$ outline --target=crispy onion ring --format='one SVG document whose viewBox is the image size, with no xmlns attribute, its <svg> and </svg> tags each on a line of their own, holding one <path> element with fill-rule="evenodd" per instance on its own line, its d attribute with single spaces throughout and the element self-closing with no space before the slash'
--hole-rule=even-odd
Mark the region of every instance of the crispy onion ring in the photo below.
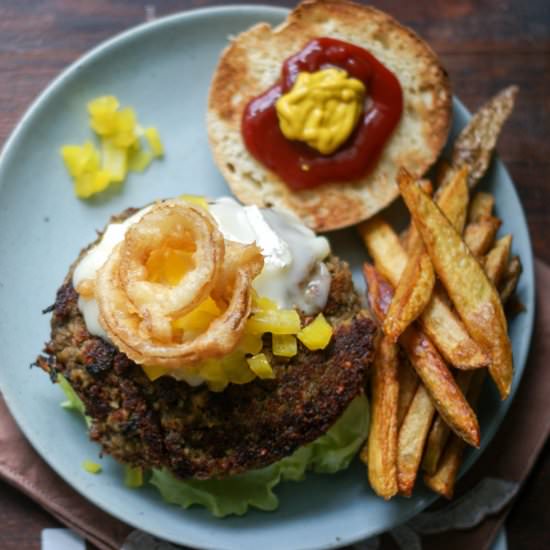
<svg viewBox="0 0 550 550">
<path fill-rule="evenodd" d="M 171 320 L 192 310 L 210 294 L 222 265 L 224 253 L 224 239 L 211 216 L 203 209 L 186 204 L 181 201 L 168 201 L 154 207 L 137 223 L 130 227 L 126 235 L 120 254 L 119 277 L 129 299 L 142 317 L 147 328 L 157 340 L 169 342 L 172 335 Z M 150 254 L 169 239 L 176 241 L 191 241 L 197 249 L 193 257 L 195 266 L 174 287 L 148 281 L 145 264 Z"/>
<path fill-rule="evenodd" d="M 240 341 L 251 306 L 252 280 L 263 268 L 263 257 L 255 244 L 244 245 L 224 240 L 210 215 L 196 207 L 173 201 L 156 206 L 128 231 L 124 241 L 117 245 L 98 274 L 95 291 L 100 313 L 100 322 L 115 345 L 131 359 L 139 364 L 155 365 L 173 368 L 211 358 L 221 357 L 232 352 Z M 146 281 L 147 272 L 145 264 L 150 253 L 179 232 L 194 231 L 193 221 L 198 219 L 197 225 L 193 268 L 175 288 Z M 187 341 L 174 341 L 171 322 L 195 307 L 209 295 L 226 307 L 222 314 L 211 322 L 206 331 Z M 177 288 L 185 282 L 189 284 L 189 288 Z M 198 263 L 204 259 L 204 266 Z"/>
</svg>

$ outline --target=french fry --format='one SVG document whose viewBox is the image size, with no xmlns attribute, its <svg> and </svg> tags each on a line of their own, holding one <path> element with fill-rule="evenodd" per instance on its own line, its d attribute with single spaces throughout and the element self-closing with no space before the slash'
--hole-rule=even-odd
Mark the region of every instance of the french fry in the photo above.
<svg viewBox="0 0 550 550">
<path fill-rule="evenodd" d="M 436 348 L 423 332 L 411 324 L 400 338 L 400 342 L 410 361 L 423 383 L 439 413 L 457 434 L 473 446 L 479 446 L 479 427 L 477 418 L 457 385 L 455 380 Z M 371 308 L 378 320 L 382 321 L 389 306 L 393 292 L 390 285 L 383 279 L 373 266 L 364 263 L 363 269 L 368 287 L 368 297 Z"/>
<path fill-rule="evenodd" d="M 433 474 L 437 470 L 437 466 L 446 443 L 451 435 L 451 430 L 443 418 L 438 414 L 433 423 L 427 438 L 426 446 L 422 463 L 423 470 L 429 474 Z M 465 396 L 467 394 L 473 374 L 473 371 L 460 371 L 457 375 L 456 380 L 459 387 Z"/>
<path fill-rule="evenodd" d="M 498 286 L 508 266 L 508 262 L 512 243 L 512 236 L 508 234 L 497 241 L 492 249 L 484 259 L 483 263 L 485 272 L 490 281 L 498 288 Z"/>
<path fill-rule="evenodd" d="M 407 228 L 405 229 L 399 237 L 400 242 L 404 250 L 408 252 L 415 247 L 417 243 L 421 242 L 420 235 L 414 229 L 414 225 L 412 224 Z M 419 179 L 418 182 L 422 189 L 431 196 L 433 192 L 433 187 L 431 181 L 427 179 Z"/>
<path fill-rule="evenodd" d="M 439 467 L 434 471 L 424 467 L 428 474 L 425 478 L 426 484 L 436 492 L 448 498 L 452 498 L 457 473 L 460 466 L 462 454 L 464 449 L 464 442 L 455 436 L 451 436 L 451 441 L 446 448 Z M 506 268 L 509 267 L 508 260 L 510 252 L 512 239 L 509 234 L 499 240 L 485 259 L 485 268 L 488 278 L 497 286 L 506 274 Z M 468 392 L 468 400 L 475 409 L 485 376 L 485 370 L 474 372 Z M 459 378 L 469 372 L 459 372 Z M 428 454 L 429 443 L 428 442 L 424 463 Z M 506 301 L 506 297 L 501 297 L 503 305 Z M 437 422 L 437 418 L 432 429 L 432 433 Z M 427 439 L 430 441 L 431 432 Z"/>
<path fill-rule="evenodd" d="M 462 322 L 448 304 L 444 295 L 436 290 L 419 319 L 422 329 L 448 362 L 456 368 L 465 369 L 477 368 L 488 365 L 489 358 L 486 352 L 471 338 Z M 361 224 L 358 228 L 360 234 L 377 269 L 394 287 L 398 285 L 401 276 L 406 266 L 408 257 L 393 229 L 381 217 L 375 217 Z"/>
<path fill-rule="evenodd" d="M 491 216 L 494 206 L 495 201 L 492 194 L 484 192 L 477 192 L 472 199 L 470 205 L 468 217 L 468 222 L 477 222 L 484 218 Z"/>
<path fill-rule="evenodd" d="M 395 287 L 398 283 L 401 276 L 407 264 L 408 258 L 407 254 L 400 243 L 399 238 L 391 226 L 380 216 L 374 216 L 374 217 L 358 225 L 358 231 L 376 267 L 377 271 Z"/>
<path fill-rule="evenodd" d="M 419 383 L 419 378 L 411 364 L 405 356 L 400 357 L 398 370 L 399 386 L 399 393 L 397 419 L 397 425 L 399 430 L 403 422 L 405 416 L 409 408 Z"/>
<path fill-rule="evenodd" d="M 398 177 L 398 183 L 402 196 L 423 239 L 435 269 L 457 311 L 474 339 L 490 353 L 491 359 L 489 370 L 503 399 L 509 395 L 513 374 L 513 367 L 511 346 L 507 332 L 507 324 L 499 295 L 478 262 L 457 232 L 430 197 L 423 192 L 405 170 L 401 170 Z"/>
<path fill-rule="evenodd" d="M 498 218 L 490 216 L 468 224 L 464 232 L 464 241 L 474 256 L 481 256 L 489 251 L 493 243 L 499 228 L 500 228 L 501 222 Z"/>
<path fill-rule="evenodd" d="M 522 271 L 522 265 L 519 257 L 516 256 L 511 259 L 506 271 L 503 276 L 503 279 L 500 286 L 500 295 L 503 303 L 507 303 L 515 291 Z"/>
<path fill-rule="evenodd" d="M 457 230 L 457 231 L 462 232 L 464 228 L 468 212 L 469 192 L 467 184 L 468 174 L 468 168 L 464 165 L 461 169 L 455 170 L 450 174 L 448 183 L 440 187 L 436 193 L 435 200 L 442 211 Z"/>
<path fill-rule="evenodd" d="M 367 465 L 370 485 L 377 494 L 385 499 L 389 499 L 397 493 L 397 417 L 399 393 L 398 370 L 398 359 L 399 351 L 396 344 L 391 342 L 387 337 L 383 337 L 381 341 L 371 369 L 371 415 L 369 435 L 367 443 L 361 452 L 360 457 Z"/>
<path fill-rule="evenodd" d="M 431 398 L 425 386 L 420 383 L 415 394 L 399 431 L 397 453 L 397 480 L 399 491 L 403 496 L 411 496 L 417 475 L 426 437 L 435 413 L 435 408 Z"/>
<path fill-rule="evenodd" d="M 465 446 L 464 441 L 452 434 L 446 446 L 439 465 L 433 474 L 424 474 L 424 483 L 435 492 L 451 500 L 454 493 L 454 487 L 457 475 L 462 461 L 462 457 Z M 472 378 L 468 393 L 468 399 L 472 407 L 476 407 L 486 375 L 485 369 L 481 369 L 472 373 Z"/>
<path fill-rule="evenodd" d="M 409 255 L 407 264 L 395 289 L 395 293 L 383 326 L 384 333 L 390 337 L 395 342 L 404 331 L 426 308 L 430 301 L 435 281 L 435 276 L 432 264 L 416 229 L 412 223 L 408 246 Z M 458 231 L 462 232 L 466 219 L 469 196 L 467 182 L 468 169 L 464 167 L 451 176 L 450 181 L 439 192 L 436 200 L 442 210 Z"/>
<path fill-rule="evenodd" d="M 435 282 L 435 275 L 430 258 L 421 246 L 418 251 L 412 253 L 400 279 L 383 325 L 383 332 L 389 337 L 391 341 L 395 342 L 408 326 L 423 312 L 430 300 Z"/>
<path fill-rule="evenodd" d="M 517 86 L 510 86 L 499 93 L 491 99 L 479 109 L 459 135 L 454 144 L 451 163 L 454 168 L 469 166 L 468 186 L 472 189 L 485 173 L 490 162 L 492 154 L 502 127 L 504 123 L 512 112 L 518 90 Z"/>
<path fill-rule="evenodd" d="M 442 453 L 449 436 L 450 430 L 444 421 L 441 416 L 437 416 L 429 433 L 422 465 L 424 470 L 430 475 L 435 473 Z M 511 246 L 512 239 L 511 235 L 507 235 L 498 240 L 490 252 L 484 259 L 484 268 L 488 278 L 496 286 L 498 285 L 507 267 Z M 457 374 L 457 383 L 465 395 L 470 385 L 472 371 L 462 371 Z"/>
</svg>

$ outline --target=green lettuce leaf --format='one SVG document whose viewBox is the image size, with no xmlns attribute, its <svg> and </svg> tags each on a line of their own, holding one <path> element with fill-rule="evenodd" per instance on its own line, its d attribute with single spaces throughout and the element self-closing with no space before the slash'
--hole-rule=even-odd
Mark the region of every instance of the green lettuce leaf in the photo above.
<svg viewBox="0 0 550 550">
<path fill-rule="evenodd" d="M 59 384 L 67 399 L 67 400 L 61 403 L 62 408 L 70 409 L 74 410 L 81 414 L 85 420 L 88 427 L 89 427 L 91 423 L 91 419 L 85 413 L 85 406 L 84 404 L 65 377 L 59 374 L 57 376 L 57 383 Z"/>
<path fill-rule="evenodd" d="M 272 489 L 283 480 L 300 481 L 308 469 L 318 473 L 333 473 L 348 467 L 362 443 L 367 438 L 369 423 L 369 411 L 367 399 L 363 394 L 355 399 L 328 432 L 309 445 L 300 448 L 291 455 L 267 467 L 219 480 L 179 480 L 165 470 L 153 470 L 150 482 L 156 487 L 166 501 L 187 508 L 194 504 L 205 506 L 215 517 L 245 514 L 250 506 L 267 512 L 278 508 L 278 498 Z"/>
<path fill-rule="evenodd" d="M 269 466 L 221 480 L 180 480 L 164 469 L 152 469 L 149 482 L 156 487 L 165 501 L 187 508 L 194 504 L 205 506 L 215 517 L 223 517 L 229 515 L 244 515 L 251 506 L 265 511 L 272 511 L 278 507 L 279 501 L 273 490 L 282 480 L 300 481 L 305 477 L 306 471 L 311 470 L 317 473 L 333 473 L 347 468 L 368 434 L 369 424 L 369 409 L 368 400 L 363 394 L 352 401 L 344 413 L 331 428 L 328 432 L 310 444 L 300 448 L 291 455 Z M 74 409 L 83 415 L 89 426 L 89 418 L 85 416 L 85 406 L 65 378 L 59 375 L 58 381 L 68 400 L 61 404 L 66 408 Z"/>
</svg>

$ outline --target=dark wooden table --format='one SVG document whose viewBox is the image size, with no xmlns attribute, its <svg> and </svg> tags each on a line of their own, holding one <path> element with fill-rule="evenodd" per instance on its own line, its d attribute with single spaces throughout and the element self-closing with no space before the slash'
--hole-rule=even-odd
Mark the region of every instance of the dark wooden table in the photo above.
<svg viewBox="0 0 550 550">
<path fill-rule="evenodd" d="M 391 13 L 421 34 L 441 57 L 450 75 L 455 92 L 469 108 L 474 109 L 498 90 L 511 83 L 519 84 L 521 91 L 515 112 L 507 126 L 499 146 L 499 153 L 507 165 L 517 186 L 527 216 L 536 255 L 550 263 L 550 240 L 546 234 L 550 218 L 550 0 L 461 0 L 419 0 L 412 2 L 397 0 L 378 0 L 376 6 Z M 63 0 L 0 0 L 0 144 L 7 138 L 17 121 L 40 91 L 62 70 L 90 48 L 113 35 L 144 21 L 147 14 L 160 16 L 186 9 L 226 3 L 216 0 L 177 1 L 173 0 L 89 0 L 82 2 Z M 550 448 L 548 444 L 518 499 L 507 523 L 510 549 L 547 549 L 550 541 L 550 507 L 547 502 L 550 485 Z M 0 482 L 0 550 L 15 550 L 38 548 L 42 528 L 59 526 L 57 522 L 34 503 Z M 266 2 L 262 2 L 292 6 L 294 1 Z"/>
</svg>

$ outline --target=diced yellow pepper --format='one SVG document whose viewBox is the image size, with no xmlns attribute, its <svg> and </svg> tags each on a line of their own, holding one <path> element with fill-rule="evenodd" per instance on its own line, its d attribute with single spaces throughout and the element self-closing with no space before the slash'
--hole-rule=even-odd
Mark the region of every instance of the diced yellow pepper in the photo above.
<svg viewBox="0 0 550 550">
<path fill-rule="evenodd" d="M 277 310 L 278 306 L 275 302 L 264 296 L 259 296 L 254 291 L 252 299 L 252 307 L 254 311 L 262 311 Z"/>
<path fill-rule="evenodd" d="M 94 172 L 85 172 L 76 179 L 74 184 L 75 194 L 80 198 L 87 198 L 106 189 L 111 181 L 111 177 L 109 173 L 102 170 Z"/>
<path fill-rule="evenodd" d="M 102 168 L 111 174 L 111 181 L 116 182 L 122 182 L 125 178 L 127 174 L 127 149 L 115 146 L 110 139 L 103 138 L 101 141 L 102 163 Z"/>
<path fill-rule="evenodd" d="M 315 350 L 324 349 L 329 343 L 332 337 L 333 331 L 331 325 L 329 324 L 321 313 L 307 326 L 297 333 L 297 337 L 308 349 Z"/>
<path fill-rule="evenodd" d="M 116 121 L 116 130 L 112 135 L 113 142 L 116 146 L 123 147 L 130 147 L 137 139 L 136 127 L 137 127 L 135 111 L 131 108 L 125 108 L 115 113 Z"/>
<path fill-rule="evenodd" d="M 89 460 L 85 460 L 82 464 L 83 469 L 87 472 L 92 474 L 96 474 L 100 473 L 102 469 L 101 465 Z"/>
<path fill-rule="evenodd" d="M 252 334 L 245 332 L 242 337 L 238 345 L 238 349 L 245 353 L 255 354 L 260 352 L 263 347 L 263 343 L 261 335 L 256 334 Z"/>
<path fill-rule="evenodd" d="M 100 163 L 99 153 L 91 142 L 87 141 L 83 146 L 73 145 L 69 145 L 61 147 L 61 154 L 67 169 L 72 177 L 76 178 L 87 172 L 92 172 L 99 169 Z"/>
<path fill-rule="evenodd" d="M 223 391 L 227 386 L 229 382 L 227 380 L 218 382 L 217 381 L 207 382 L 209 388 L 212 392 L 216 392 L 218 393 Z"/>
<path fill-rule="evenodd" d="M 88 102 L 87 107 L 89 114 L 93 116 L 99 113 L 106 112 L 115 112 L 119 108 L 119 104 L 118 99 L 114 96 L 107 95 L 105 96 L 100 96 Z"/>
<path fill-rule="evenodd" d="M 149 256 L 146 263 L 147 272 L 149 281 L 175 286 L 180 282 L 185 273 L 189 271 L 194 265 L 193 254 L 184 250 L 164 246 L 153 251 Z"/>
<path fill-rule="evenodd" d="M 203 196 L 187 194 L 183 194 L 179 196 L 179 198 L 187 202 L 198 205 L 206 210 L 208 210 L 208 201 Z"/>
<path fill-rule="evenodd" d="M 256 376 L 250 369 L 243 353 L 237 351 L 222 359 L 222 363 L 223 369 L 227 377 L 229 382 L 237 384 L 244 384 L 253 380 Z"/>
<path fill-rule="evenodd" d="M 164 154 L 164 148 L 162 143 L 157 129 L 153 127 L 144 129 L 144 134 L 150 147 L 152 152 L 155 157 L 162 157 Z"/>
<path fill-rule="evenodd" d="M 208 360 L 204 362 L 200 368 L 199 374 L 207 381 L 209 389 L 213 391 L 222 391 L 228 385 L 229 381 L 220 361 L 212 360 Z"/>
<path fill-rule="evenodd" d="M 269 331 L 273 334 L 295 334 L 299 332 L 301 327 L 299 314 L 294 310 L 266 310 L 253 314 L 246 324 L 246 332 L 253 334 L 262 334 Z"/>
<path fill-rule="evenodd" d="M 273 334 L 272 339 L 272 346 L 273 354 L 277 356 L 288 357 L 294 357 L 297 353 L 297 346 L 296 337 L 293 335 L 281 335 Z"/>
<path fill-rule="evenodd" d="M 201 333 L 207 330 L 209 326 L 216 317 L 207 312 L 196 309 L 189 313 L 173 321 L 171 326 L 175 329 L 179 329 L 184 332 Z"/>
<path fill-rule="evenodd" d="M 111 135 L 117 131 L 117 119 L 116 115 L 119 105 L 118 100 L 113 96 L 101 96 L 89 102 L 87 106 L 90 117 L 90 125 L 95 132 L 102 136 Z"/>
<path fill-rule="evenodd" d="M 210 296 L 208 298 L 187 314 L 173 321 L 172 324 L 173 328 L 183 330 L 184 332 L 189 331 L 200 333 L 205 331 L 213 320 L 221 314 L 221 311 L 215 302 Z"/>
<path fill-rule="evenodd" d="M 153 159 L 153 156 L 151 152 L 140 149 L 130 149 L 128 156 L 128 169 L 131 171 L 142 172 L 149 166 Z"/>
<path fill-rule="evenodd" d="M 153 381 L 169 373 L 171 369 L 164 367 L 152 365 L 142 365 L 143 370 L 149 379 L 149 380 Z"/>
<path fill-rule="evenodd" d="M 124 481 L 125 485 L 130 488 L 137 488 L 143 485 L 143 469 L 140 467 L 135 467 L 125 466 Z"/>
<path fill-rule="evenodd" d="M 259 378 L 264 379 L 275 379 L 275 374 L 267 358 L 262 352 L 247 359 L 250 368 Z"/>
</svg>

